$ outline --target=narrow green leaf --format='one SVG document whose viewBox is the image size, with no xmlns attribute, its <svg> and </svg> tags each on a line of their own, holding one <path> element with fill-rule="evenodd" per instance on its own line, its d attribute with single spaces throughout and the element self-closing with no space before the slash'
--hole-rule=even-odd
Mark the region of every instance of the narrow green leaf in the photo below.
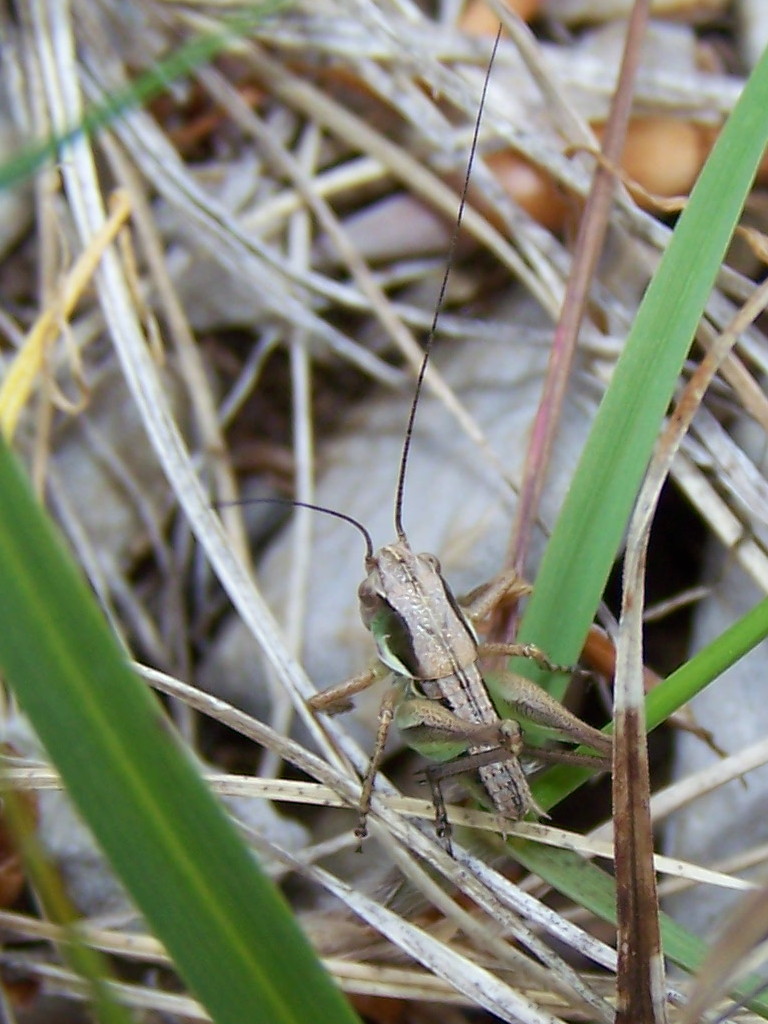
<svg viewBox="0 0 768 1024">
<path fill-rule="evenodd" d="M 768 598 L 766 598 L 677 670 L 656 686 L 647 696 L 645 702 L 646 725 L 649 732 L 658 727 L 708 685 L 768 636 Z M 536 780 L 532 788 L 537 803 L 547 811 L 577 789 L 594 774 L 593 769 L 559 765 L 549 769 Z"/>
<path fill-rule="evenodd" d="M 558 891 L 574 900 L 604 920 L 615 923 L 615 894 L 614 879 L 594 863 L 584 859 L 574 852 L 546 846 L 522 839 L 510 839 L 508 843 L 516 859 L 533 873 L 543 878 Z M 700 966 L 708 950 L 706 943 L 663 913 L 660 917 L 664 955 L 686 971 L 695 972 Z M 749 975 L 733 988 L 734 999 L 745 999 L 745 1005 L 763 1017 L 768 1018 L 768 996 L 749 996 L 760 986 L 760 979 Z"/>
<path fill-rule="evenodd" d="M 646 718 L 648 730 L 654 729 L 726 670 L 768 637 L 768 597 L 759 603 L 735 623 L 652 690 L 646 698 Z"/>
<path fill-rule="evenodd" d="M 645 295 L 598 413 L 537 575 L 535 588 L 521 624 L 520 641 L 536 643 L 558 663 L 571 664 L 579 655 L 614 560 L 664 416 L 668 408 L 688 349 L 768 140 L 768 57 L 766 53 L 754 70 L 725 125 L 678 222 L 669 245 Z M 541 681 L 543 675 L 528 663 L 517 659 L 514 670 Z M 566 685 L 561 677 L 554 685 Z"/>
<path fill-rule="evenodd" d="M 25 875 L 29 880 L 46 918 L 60 927 L 62 938 L 58 948 L 71 969 L 86 985 L 85 994 L 94 1018 L 101 1024 L 131 1024 L 131 1018 L 127 1009 L 120 1004 L 114 991 L 110 986 L 111 972 L 106 956 L 99 950 L 87 945 L 78 929 L 78 915 L 65 892 L 62 876 L 48 858 L 37 833 L 37 824 L 34 813 L 21 794 L 8 787 L 0 768 L 0 794 L 3 802 L 4 822 L 12 831 L 23 860 Z"/>
<path fill-rule="evenodd" d="M 4 443 L 0 443 L 0 664 L 64 781 L 66 787 L 113 866 L 192 990 L 219 1024 L 242 1024 L 247 1021 L 291 1022 L 356 1020 L 348 1005 L 322 969 L 280 894 L 259 870 L 255 860 L 177 742 L 156 699 L 131 672 L 92 597 L 33 496 L 22 471 Z"/>
<path fill-rule="evenodd" d="M 704 168 L 644 298 L 598 413 L 537 575 L 535 589 L 522 622 L 519 640 L 538 644 L 554 661 L 568 664 L 578 657 L 617 553 L 654 444 L 673 395 L 678 376 L 768 138 L 768 51 L 753 71 Z M 655 690 L 648 698 L 648 718 L 651 728 L 765 636 L 768 605 L 764 602 Z M 508 842 L 515 859 L 562 892 L 608 921 L 615 921 L 615 881 L 597 866 L 568 853 L 514 840 Z M 665 954 L 687 970 L 695 970 L 706 952 L 703 942 L 664 916 L 662 930 Z M 536 788 L 536 797 L 549 807 L 586 774 L 574 769 L 556 768 Z M 544 682 L 544 675 L 528 662 L 517 659 L 513 670 Z M 768 1000 L 757 998 L 748 1003 L 756 1012 L 768 1017 Z M 559 678 L 550 687 L 555 694 L 565 681 Z M 746 979 L 740 991 L 748 992 L 753 979 Z"/>
<path fill-rule="evenodd" d="M 268 16 L 287 4 L 287 0 L 265 0 L 253 6 L 250 12 L 222 20 L 222 30 L 197 36 L 176 49 L 168 58 L 159 61 L 149 70 L 139 76 L 124 89 L 117 90 L 102 103 L 90 108 L 80 123 L 59 134 L 55 134 L 23 149 L 16 156 L 0 165 L 0 189 L 8 187 L 17 181 L 27 178 L 48 160 L 55 158 L 61 149 L 83 135 L 92 135 L 126 111 L 146 103 L 167 89 L 169 84 L 207 62 L 229 46 L 233 39 L 245 35 Z"/>
</svg>

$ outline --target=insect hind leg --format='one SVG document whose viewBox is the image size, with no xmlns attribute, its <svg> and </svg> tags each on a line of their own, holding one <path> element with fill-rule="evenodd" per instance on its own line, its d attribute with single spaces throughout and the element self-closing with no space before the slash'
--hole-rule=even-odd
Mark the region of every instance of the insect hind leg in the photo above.
<svg viewBox="0 0 768 1024">
<path fill-rule="evenodd" d="M 449 855 L 453 855 L 452 843 L 451 839 L 452 833 L 451 825 L 448 818 L 446 805 L 441 783 L 446 773 L 442 770 L 446 766 L 442 764 L 428 764 L 416 774 L 422 776 L 429 785 L 433 807 L 435 812 L 435 833 Z"/>
<path fill-rule="evenodd" d="M 460 776 L 466 776 L 493 765 L 506 764 L 511 768 L 518 768 L 513 776 L 517 784 L 518 797 L 525 804 L 520 809 L 520 813 L 514 815 L 515 820 L 530 808 L 542 816 L 546 813 L 537 806 L 531 795 L 517 757 L 522 751 L 522 735 L 518 723 L 512 720 L 500 720 L 491 726 L 466 726 L 465 733 L 477 739 L 482 737 L 484 741 L 492 741 L 492 745 L 469 751 L 449 761 L 426 764 L 417 774 L 428 782 L 435 811 L 435 827 L 438 838 L 442 841 L 448 852 L 452 852 L 451 841 L 451 825 L 448 817 L 442 785 L 444 780 Z"/>
</svg>

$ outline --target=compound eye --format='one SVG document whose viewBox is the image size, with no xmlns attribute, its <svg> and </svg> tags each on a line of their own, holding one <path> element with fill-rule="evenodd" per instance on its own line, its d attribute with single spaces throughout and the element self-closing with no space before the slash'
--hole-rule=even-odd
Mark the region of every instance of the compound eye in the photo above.
<svg viewBox="0 0 768 1024">
<path fill-rule="evenodd" d="M 381 596 L 371 586 L 369 580 L 364 580 L 360 585 L 358 589 L 358 597 L 361 611 L 364 615 L 374 615 L 381 607 L 383 602 Z"/>
<path fill-rule="evenodd" d="M 419 557 L 432 569 L 439 575 L 442 573 L 441 564 L 438 558 L 434 555 L 430 553 L 422 553 Z"/>
</svg>

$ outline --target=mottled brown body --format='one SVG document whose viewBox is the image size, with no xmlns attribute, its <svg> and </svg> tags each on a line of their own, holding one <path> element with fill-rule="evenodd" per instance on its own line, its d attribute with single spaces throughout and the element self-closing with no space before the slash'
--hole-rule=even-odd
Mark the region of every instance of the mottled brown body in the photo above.
<svg viewBox="0 0 768 1024">
<path fill-rule="evenodd" d="M 376 744 L 363 788 L 357 834 L 363 838 L 372 790 L 391 722 L 395 721 L 408 744 L 439 764 L 430 777 L 476 770 L 493 808 L 503 817 L 516 822 L 529 812 L 544 813 L 535 803 L 518 756 L 523 750 L 522 731 L 518 721 L 499 717 L 478 663 L 482 655 L 531 657 L 548 670 L 559 670 L 540 651 L 529 645 L 479 643 L 472 621 L 481 621 L 504 596 L 526 593 L 529 588 L 509 572 L 474 592 L 468 605 L 462 609 L 443 577 L 438 560 L 430 554 L 414 554 L 404 537 L 366 557 L 368 574 L 359 589 L 361 615 L 376 644 L 380 662 L 394 678 L 394 685 L 382 702 Z M 524 718 L 607 754 L 611 739 L 582 722 L 535 684 L 508 672 L 493 678 L 494 690 Z M 375 668 L 312 698 L 313 708 L 332 712 L 348 709 L 351 697 L 382 675 Z"/>
</svg>

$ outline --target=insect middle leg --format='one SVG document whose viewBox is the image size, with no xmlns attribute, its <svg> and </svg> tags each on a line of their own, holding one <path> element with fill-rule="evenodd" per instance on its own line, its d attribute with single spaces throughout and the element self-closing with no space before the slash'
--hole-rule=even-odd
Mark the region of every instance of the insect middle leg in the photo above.
<svg viewBox="0 0 768 1024">
<path fill-rule="evenodd" d="M 525 596 L 531 592 L 531 586 L 519 577 L 515 570 L 509 569 L 460 598 L 459 603 L 463 611 L 476 627 L 484 621 L 498 606 L 505 598 Z M 479 646 L 478 653 L 480 657 L 500 656 L 505 657 L 523 657 L 532 660 L 547 671 L 557 673 L 573 673 L 574 667 L 556 664 L 534 644 L 500 643 L 483 642 Z"/>
<path fill-rule="evenodd" d="M 380 768 L 389 731 L 394 721 L 408 745 L 431 761 L 439 762 L 444 775 L 460 774 L 472 769 L 474 764 L 467 765 L 467 750 L 471 758 L 480 750 L 493 753 L 483 764 L 506 762 L 512 770 L 505 784 L 513 790 L 510 815 L 518 819 L 530 808 L 538 811 L 516 756 L 522 749 L 522 734 L 519 726 L 514 720 L 498 720 L 489 724 L 470 723 L 459 717 L 438 701 L 419 695 L 413 681 L 399 677 L 385 694 L 380 708 L 376 741 L 363 784 L 359 808 L 359 816 L 355 834 L 361 844 L 367 833 L 366 825 L 376 775 Z M 438 836 L 445 838 L 448 830 L 441 796 L 435 803 Z M 463 766 L 454 770 L 446 764 L 457 758 Z"/>
<path fill-rule="evenodd" d="M 367 818 L 369 813 L 375 778 L 381 766 L 390 729 L 395 716 L 395 710 L 401 696 L 399 687 L 395 684 L 386 691 L 380 706 L 378 718 L 378 724 L 374 747 L 363 783 L 358 811 L 358 822 L 354 832 L 358 842 L 358 852 L 362 851 L 362 844 L 367 834 Z"/>
<path fill-rule="evenodd" d="M 485 723 L 470 722 L 454 713 L 440 701 L 422 696 L 411 686 L 396 708 L 395 721 L 409 746 L 421 753 L 429 760 L 439 764 L 427 766 L 425 773 L 432 789 L 438 835 L 444 840 L 450 835 L 439 783 L 441 778 L 479 769 L 480 777 L 487 798 L 502 817 L 517 821 L 530 811 L 540 814 L 545 813 L 536 804 L 518 757 L 523 748 L 522 732 L 518 723 L 510 719 L 497 719 Z"/>
<path fill-rule="evenodd" d="M 435 827 L 436 833 L 448 852 L 452 854 L 451 827 L 447 812 L 442 785 L 444 780 L 458 776 L 464 776 L 485 767 L 501 763 L 513 763 L 516 769 L 522 770 L 515 752 L 501 747 L 496 747 L 462 755 L 450 762 L 438 763 L 428 763 L 418 774 L 424 777 L 429 784 L 432 801 L 435 811 Z M 527 791 L 527 781 L 525 785 Z"/>
<path fill-rule="evenodd" d="M 547 729 L 560 738 L 590 746 L 604 754 L 611 753 L 611 738 L 584 723 L 538 685 L 514 673 L 503 671 L 485 675 L 489 690 L 511 706 L 515 717 Z M 490 614 L 505 597 L 526 595 L 530 590 L 530 586 L 520 579 L 514 570 L 507 570 L 462 599 L 461 605 L 474 624 L 480 622 Z M 501 657 L 522 657 L 532 660 L 548 672 L 573 674 L 573 666 L 564 666 L 553 663 L 546 654 L 533 644 L 483 642 L 478 645 L 478 658 Z"/>
</svg>

